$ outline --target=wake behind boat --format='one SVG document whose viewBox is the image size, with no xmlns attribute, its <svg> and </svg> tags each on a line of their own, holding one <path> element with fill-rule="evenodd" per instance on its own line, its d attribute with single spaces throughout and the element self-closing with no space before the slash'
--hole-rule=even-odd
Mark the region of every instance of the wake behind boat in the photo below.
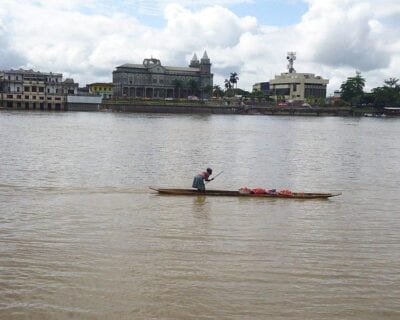
<svg viewBox="0 0 400 320">
<path fill-rule="evenodd" d="M 266 190 L 266 192 L 253 192 L 249 189 L 245 191 L 223 190 L 210 190 L 200 191 L 193 189 L 167 188 L 148 187 L 151 189 L 158 192 L 159 194 L 170 195 L 179 195 L 202 196 L 224 196 L 247 197 L 254 197 L 277 198 L 307 199 L 325 199 L 327 198 L 341 195 L 341 193 L 320 193 L 298 192 L 293 192 L 286 190 L 278 191 L 274 191 Z"/>
</svg>

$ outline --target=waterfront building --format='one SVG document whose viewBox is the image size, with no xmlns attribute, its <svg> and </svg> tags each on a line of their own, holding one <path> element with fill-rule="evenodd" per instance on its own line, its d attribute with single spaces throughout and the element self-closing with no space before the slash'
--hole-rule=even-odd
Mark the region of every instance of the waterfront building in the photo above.
<svg viewBox="0 0 400 320">
<path fill-rule="evenodd" d="M 0 71 L 0 106 L 3 108 L 50 110 L 65 110 L 66 94 L 73 94 L 77 92 L 78 84 L 74 83 L 73 79 L 67 79 L 64 81 L 61 73 L 46 73 L 29 70 L 20 69 L 16 70 L 12 70 Z"/>
<path fill-rule="evenodd" d="M 253 92 L 261 92 L 265 94 L 265 95 L 269 95 L 270 93 L 270 83 L 268 82 L 258 82 L 260 83 L 255 83 L 253 86 Z"/>
<path fill-rule="evenodd" d="M 144 59 L 142 64 L 125 64 L 117 67 L 113 73 L 114 95 L 115 97 L 132 99 L 137 98 L 163 99 L 182 98 L 187 98 L 191 96 L 196 96 L 200 98 L 205 98 L 209 97 L 213 84 L 213 75 L 211 72 L 211 63 L 205 51 L 200 61 L 199 61 L 195 53 L 188 67 L 181 67 L 163 66 L 160 60 L 154 58 Z"/>
<path fill-rule="evenodd" d="M 112 98 L 113 92 L 113 87 L 114 87 L 113 83 L 92 83 L 87 85 L 88 89 L 88 91 L 90 94 L 94 94 L 102 96 L 104 99 L 108 99 Z"/>
<path fill-rule="evenodd" d="M 270 87 L 271 97 L 277 101 L 280 100 L 304 101 L 312 99 L 326 98 L 328 80 L 311 73 L 297 73 L 293 67 L 293 63 L 296 58 L 296 54 L 293 52 L 288 52 L 287 59 L 289 61 L 288 68 L 288 72 L 282 73 L 280 75 L 276 75 L 274 79 L 270 80 Z"/>
</svg>

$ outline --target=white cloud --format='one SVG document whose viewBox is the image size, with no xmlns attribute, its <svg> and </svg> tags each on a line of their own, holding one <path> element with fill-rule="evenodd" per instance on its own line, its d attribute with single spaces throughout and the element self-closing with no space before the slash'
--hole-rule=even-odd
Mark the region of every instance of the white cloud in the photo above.
<svg viewBox="0 0 400 320">
<path fill-rule="evenodd" d="M 399 77 L 400 63 L 400 47 L 399 32 L 400 4 L 397 0 L 369 1 L 347 0 L 306 0 L 310 8 L 298 24 L 286 27 L 261 25 L 255 17 L 238 16 L 226 7 L 229 1 L 180 1 L 180 5 L 161 0 L 152 2 L 144 1 L 123 1 L 119 4 L 124 8 L 161 12 L 165 21 L 165 28 L 156 28 L 139 21 L 127 11 L 111 6 L 109 1 L 86 0 L 83 10 L 80 0 L 61 1 L 55 0 L 17 1 L 3 0 L 0 9 L 0 68 L 32 67 L 36 70 L 62 72 L 65 77 L 73 77 L 82 85 L 94 81 L 111 81 L 112 72 L 116 66 L 125 63 L 140 63 L 143 59 L 151 56 L 159 58 L 164 65 L 187 65 L 194 52 L 201 56 L 206 49 L 213 65 L 212 69 L 215 74 L 215 84 L 223 85 L 223 80 L 232 72 L 239 72 L 239 87 L 250 90 L 253 83 L 272 79 L 275 74 L 286 71 L 286 51 L 296 51 L 298 58 L 294 66 L 298 72 L 311 72 L 330 79 L 329 91 L 333 93 L 347 77 L 354 75 L 355 70 L 360 70 L 366 79 L 368 88 L 382 85 L 384 78 Z"/>
</svg>

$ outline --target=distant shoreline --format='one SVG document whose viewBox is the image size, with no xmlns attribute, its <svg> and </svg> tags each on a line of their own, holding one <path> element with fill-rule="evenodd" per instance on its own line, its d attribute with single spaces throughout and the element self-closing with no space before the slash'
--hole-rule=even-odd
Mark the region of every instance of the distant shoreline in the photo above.
<svg viewBox="0 0 400 320">
<path fill-rule="evenodd" d="M 165 103 L 150 101 L 120 102 L 122 101 L 113 102 L 108 101 L 100 105 L 88 104 L 80 104 L 78 105 L 68 104 L 65 110 L 49 112 L 109 112 L 130 113 L 143 113 L 188 114 L 221 114 L 244 115 L 265 115 L 288 116 L 330 116 L 353 117 L 363 117 L 361 116 L 376 117 L 384 116 L 386 115 L 372 108 L 342 107 L 279 107 L 256 104 L 252 105 L 240 105 L 236 104 L 230 105 L 189 101 L 176 103 L 170 102 Z M 47 110 L 40 110 L 16 108 L 6 108 L 2 107 L 0 111 L 27 111 L 48 112 Z M 400 114 L 389 113 L 390 116 L 399 116 Z"/>
</svg>

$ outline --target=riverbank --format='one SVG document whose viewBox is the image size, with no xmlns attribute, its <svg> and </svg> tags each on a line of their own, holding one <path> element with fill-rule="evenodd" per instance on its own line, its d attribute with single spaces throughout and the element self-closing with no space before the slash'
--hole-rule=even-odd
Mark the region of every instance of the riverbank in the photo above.
<svg viewBox="0 0 400 320">
<path fill-rule="evenodd" d="M 283 115 L 306 116 L 352 116 L 353 112 L 351 108 L 347 107 L 316 107 L 312 108 L 298 107 L 276 107 L 264 105 L 240 104 L 221 104 L 210 102 L 181 102 L 177 103 L 171 102 L 145 102 L 141 101 L 123 102 L 118 102 L 108 101 L 107 103 L 103 103 L 99 111 L 115 112 L 158 113 L 182 113 L 186 114 L 197 113 L 214 114 L 269 115 Z"/>
<path fill-rule="evenodd" d="M 60 111 L 103 112 L 149 113 L 193 114 L 226 114 L 249 115 L 266 115 L 289 116 L 345 116 L 358 117 L 367 116 L 371 117 L 390 116 L 400 116 L 399 109 L 396 108 L 396 112 L 390 109 L 386 114 L 385 110 L 379 110 L 372 107 L 365 108 L 328 106 L 320 107 L 306 107 L 274 106 L 258 103 L 241 103 L 234 101 L 194 101 L 184 100 L 103 100 L 103 103 L 99 104 L 86 103 L 82 104 L 67 104 Z M 0 110 L 31 110 L 44 111 L 44 110 L 16 108 L 8 108 L 0 107 Z"/>
</svg>

